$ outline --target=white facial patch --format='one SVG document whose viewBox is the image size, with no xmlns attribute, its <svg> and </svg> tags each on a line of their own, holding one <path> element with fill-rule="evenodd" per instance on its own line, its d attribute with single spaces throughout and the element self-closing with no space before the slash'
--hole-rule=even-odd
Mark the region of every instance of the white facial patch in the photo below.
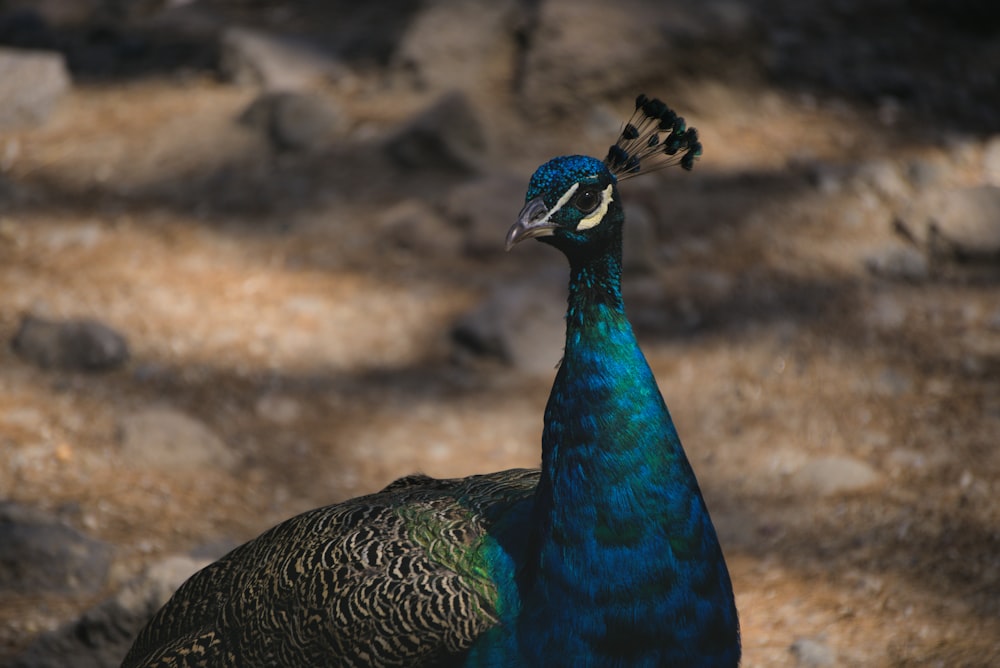
<svg viewBox="0 0 1000 668">
<path fill-rule="evenodd" d="M 613 197 L 612 193 L 613 187 L 610 183 L 601 193 L 601 202 L 597 209 L 580 221 L 576 228 L 577 231 L 583 231 L 594 227 L 600 223 L 607 212 Z M 569 195 L 576 188 L 570 188 Z"/>
<path fill-rule="evenodd" d="M 579 182 L 572 185 L 560 198 L 552 208 L 546 214 L 542 220 L 538 221 L 538 225 L 547 223 L 571 198 L 579 187 Z"/>
</svg>

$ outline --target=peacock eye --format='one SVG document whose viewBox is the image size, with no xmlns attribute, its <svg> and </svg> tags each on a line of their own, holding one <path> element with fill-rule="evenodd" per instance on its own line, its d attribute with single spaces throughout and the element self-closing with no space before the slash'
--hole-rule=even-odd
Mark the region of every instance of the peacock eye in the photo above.
<svg viewBox="0 0 1000 668">
<path fill-rule="evenodd" d="M 590 213 L 596 209 L 600 202 L 600 195 L 598 191 L 593 189 L 583 189 L 574 197 L 573 206 L 583 213 Z"/>
</svg>

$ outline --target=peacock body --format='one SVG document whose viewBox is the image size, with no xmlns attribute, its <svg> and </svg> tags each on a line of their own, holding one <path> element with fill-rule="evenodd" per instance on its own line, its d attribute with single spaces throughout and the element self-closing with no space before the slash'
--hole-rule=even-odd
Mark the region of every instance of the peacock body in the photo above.
<svg viewBox="0 0 1000 668">
<path fill-rule="evenodd" d="M 584 156 L 560 156 L 539 167 L 530 181 L 525 206 L 507 238 L 508 247 L 534 237 L 563 251 L 571 266 L 565 352 L 545 410 L 541 471 L 513 470 L 449 481 L 411 475 L 374 494 L 305 513 L 282 523 L 194 575 L 149 622 L 126 658 L 123 667 L 154 666 L 737 666 L 740 656 L 738 620 L 728 572 L 706 505 L 652 373 L 634 337 L 621 297 L 622 210 L 617 181 L 676 162 L 689 169 L 701 149 L 696 133 L 661 102 L 639 96 L 635 114 L 604 161 Z"/>
</svg>

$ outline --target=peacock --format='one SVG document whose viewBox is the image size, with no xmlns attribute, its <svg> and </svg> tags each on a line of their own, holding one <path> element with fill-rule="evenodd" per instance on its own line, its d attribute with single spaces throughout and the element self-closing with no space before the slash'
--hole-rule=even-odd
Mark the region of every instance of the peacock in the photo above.
<svg viewBox="0 0 1000 668">
<path fill-rule="evenodd" d="M 524 206 L 506 237 L 507 249 L 531 237 L 559 249 L 570 263 L 565 349 L 545 410 L 540 470 L 517 469 L 447 481 L 416 474 L 397 480 L 379 492 L 301 514 L 280 524 L 193 575 L 142 630 L 122 666 L 490 666 L 737 666 L 740 658 L 740 632 L 731 581 L 709 513 L 666 406 L 625 313 L 621 290 L 623 210 L 617 182 L 676 163 L 688 171 L 702 151 L 697 132 L 663 102 L 639 95 L 634 112 L 604 160 L 578 155 L 556 157 L 539 167 L 530 180 Z"/>
</svg>

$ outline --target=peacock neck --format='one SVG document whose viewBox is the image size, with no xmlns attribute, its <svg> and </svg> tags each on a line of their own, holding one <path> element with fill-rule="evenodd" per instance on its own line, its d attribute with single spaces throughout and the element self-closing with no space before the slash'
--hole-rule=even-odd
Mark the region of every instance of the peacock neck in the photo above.
<svg viewBox="0 0 1000 668">
<path fill-rule="evenodd" d="M 520 623 L 521 648 L 529 658 L 566 657 L 566 666 L 581 658 L 603 665 L 601 656 L 624 665 L 734 665 L 738 650 L 735 612 L 728 575 L 708 513 L 661 394 L 626 317 L 620 289 L 620 246 L 614 245 L 610 253 L 590 258 L 572 258 L 565 352 L 545 412 L 541 477 L 534 504 L 534 547 L 520 576 L 522 603 Z M 704 664 L 693 658 L 707 650 L 715 658 Z"/>
<path fill-rule="evenodd" d="M 581 255 L 571 256 L 567 320 L 567 337 L 572 331 L 579 332 L 586 331 L 589 319 L 598 324 L 611 318 L 620 320 L 627 326 L 621 289 L 621 244 L 613 244 L 607 252 L 595 256 Z"/>
<path fill-rule="evenodd" d="M 690 497 L 701 497 L 660 391 L 626 316 L 621 291 L 620 246 L 612 245 L 612 251 L 596 257 L 571 259 L 565 351 L 546 409 L 542 445 L 542 475 L 536 499 L 536 518 L 540 528 L 540 577 L 548 570 L 545 552 L 560 553 L 560 569 L 589 574 L 596 581 L 616 573 L 617 568 L 652 546 L 643 536 L 656 534 L 655 523 L 676 504 L 687 505 Z"/>
</svg>

